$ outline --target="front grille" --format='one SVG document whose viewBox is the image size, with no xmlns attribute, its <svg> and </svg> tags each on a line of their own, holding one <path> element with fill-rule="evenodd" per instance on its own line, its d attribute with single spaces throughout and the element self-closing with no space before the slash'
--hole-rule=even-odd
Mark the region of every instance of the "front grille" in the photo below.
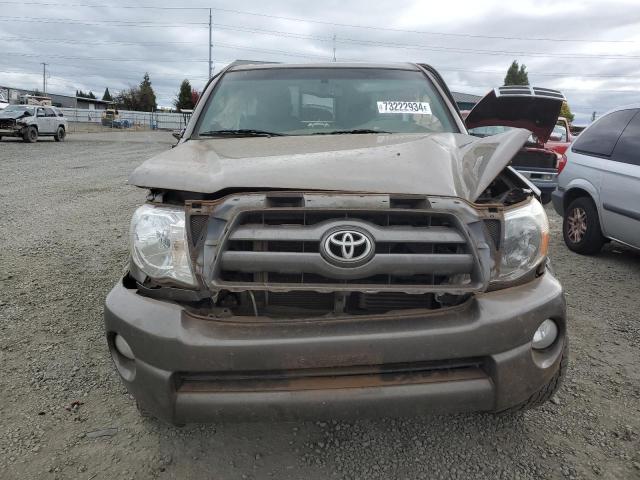
<svg viewBox="0 0 640 480">
<path fill-rule="evenodd" d="M 321 291 L 388 291 L 419 293 L 444 291 L 469 292 L 478 289 L 482 283 L 477 260 L 470 240 L 461 222 L 453 214 L 426 210 L 343 210 L 279 209 L 240 212 L 234 219 L 218 253 L 212 282 L 214 286 L 234 290 L 262 290 L 285 291 L 292 289 L 303 289 Z M 337 265 L 328 260 L 323 246 L 327 233 L 341 229 L 351 229 L 367 232 L 376 247 L 370 259 L 362 264 Z M 430 301 L 418 296 L 413 299 L 402 299 L 399 303 L 423 305 Z"/>
<path fill-rule="evenodd" d="M 11 119 L 3 119 L 1 120 L 0 121 L 0 128 L 2 129 L 6 129 L 11 128 L 16 124 L 15 120 Z"/>
</svg>

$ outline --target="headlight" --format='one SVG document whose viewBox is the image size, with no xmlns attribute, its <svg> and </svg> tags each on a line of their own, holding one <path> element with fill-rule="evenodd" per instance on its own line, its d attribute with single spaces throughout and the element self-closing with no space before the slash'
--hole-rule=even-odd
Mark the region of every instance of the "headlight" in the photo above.
<svg viewBox="0 0 640 480">
<path fill-rule="evenodd" d="M 505 212 L 505 224 L 500 272 L 497 281 L 512 281 L 531 271 L 547 255 L 549 238 L 549 226 L 547 216 L 542 206 L 538 200 L 532 199 L 528 204 Z"/>
<path fill-rule="evenodd" d="M 130 237 L 132 260 L 139 269 L 149 277 L 155 280 L 171 280 L 190 286 L 196 285 L 188 253 L 188 247 L 186 235 L 184 210 L 173 207 L 144 205 L 136 210 L 131 221 Z"/>
</svg>

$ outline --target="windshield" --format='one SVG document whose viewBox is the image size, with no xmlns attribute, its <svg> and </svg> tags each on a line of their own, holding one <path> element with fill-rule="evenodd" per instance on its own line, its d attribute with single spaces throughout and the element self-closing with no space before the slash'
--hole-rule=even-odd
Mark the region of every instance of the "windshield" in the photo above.
<svg viewBox="0 0 640 480">
<path fill-rule="evenodd" d="M 345 133 L 373 133 L 377 132 L 400 133 L 459 132 L 440 95 L 426 76 L 417 71 L 362 68 L 275 68 L 242 71 L 225 73 L 206 106 L 196 131 L 198 136 L 213 136 L 219 131 L 266 132 L 281 135 L 299 135 Z"/>
</svg>

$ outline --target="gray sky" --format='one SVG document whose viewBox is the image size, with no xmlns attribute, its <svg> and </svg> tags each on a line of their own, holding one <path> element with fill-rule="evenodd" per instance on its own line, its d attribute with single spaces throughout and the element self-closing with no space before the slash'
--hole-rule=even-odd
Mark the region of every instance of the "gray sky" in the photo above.
<svg viewBox="0 0 640 480">
<path fill-rule="evenodd" d="M 182 79 L 187 78 L 200 90 L 207 78 L 208 12 L 195 7 L 213 7 L 213 54 L 216 71 L 233 59 L 297 62 L 330 61 L 334 34 L 337 61 L 417 61 L 430 63 L 438 68 L 452 90 L 481 94 L 502 83 L 507 68 L 514 58 L 527 65 L 531 84 L 563 90 L 576 116 L 576 123 L 586 123 L 594 110 L 601 113 L 616 106 L 640 101 L 640 0 L 597 1 L 569 0 L 506 2 L 502 0 L 465 1 L 353 0 L 313 2 L 239 0 L 235 2 L 210 1 L 185 2 L 182 8 L 174 8 L 178 3 L 77 0 L 0 1 L 0 74 L 0 85 L 27 88 L 42 88 L 42 62 L 48 62 L 48 91 L 72 95 L 76 89 L 91 90 L 100 97 L 107 86 L 112 94 L 139 82 L 145 71 L 149 71 L 160 105 L 170 106 Z M 129 5 L 170 8 L 118 8 Z"/>
</svg>

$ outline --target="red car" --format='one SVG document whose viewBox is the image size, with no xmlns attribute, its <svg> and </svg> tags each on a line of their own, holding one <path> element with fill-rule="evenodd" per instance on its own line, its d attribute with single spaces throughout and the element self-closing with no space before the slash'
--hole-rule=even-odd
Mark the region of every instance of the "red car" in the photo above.
<svg viewBox="0 0 640 480">
<path fill-rule="evenodd" d="M 567 119 L 563 117 L 559 117 L 555 127 L 548 141 L 543 145 L 547 149 L 552 150 L 561 155 L 564 154 L 571 143 L 573 139 Z"/>
</svg>

